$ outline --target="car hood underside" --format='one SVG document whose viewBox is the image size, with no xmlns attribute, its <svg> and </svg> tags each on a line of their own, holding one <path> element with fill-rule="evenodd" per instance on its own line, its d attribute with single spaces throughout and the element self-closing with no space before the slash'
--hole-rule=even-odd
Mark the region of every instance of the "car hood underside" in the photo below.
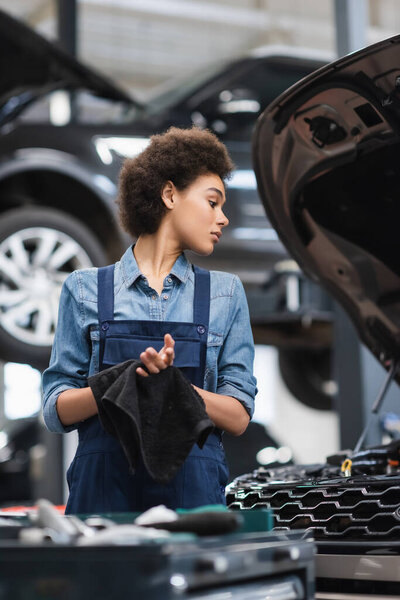
<svg viewBox="0 0 400 600">
<path fill-rule="evenodd" d="M 306 78 L 288 90 L 269 106 L 259 119 L 253 140 L 253 156 L 260 195 L 270 220 L 288 249 L 308 275 L 327 288 L 342 304 L 353 320 L 363 341 L 385 367 L 400 358 L 400 255 L 398 250 L 400 203 L 397 198 L 400 187 L 400 165 L 398 158 L 400 147 L 400 35 L 333 62 Z"/>
</svg>

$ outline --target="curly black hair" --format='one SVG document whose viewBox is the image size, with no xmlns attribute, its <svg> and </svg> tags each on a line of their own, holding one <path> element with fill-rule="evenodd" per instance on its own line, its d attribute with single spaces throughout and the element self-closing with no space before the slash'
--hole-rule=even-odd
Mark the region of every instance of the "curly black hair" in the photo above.
<svg viewBox="0 0 400 600">
<path fill-rule="evenodd" d="M 156 232 L 167 209 L 161 198 L 161 192 L 165 183 L 170 180 L 181 191 L 191 185 L 198 176 L 210 173 L 218 175 L 224 181 L 228 179 L 234 167 L 226 148 L 211 131 L 196 128 L 184 129 L 172 127 L 166 133 L 151 136 L 149 145 L 137 156 L 124 162 L 119 179 L 119 193 L 117 201 L 119 208 L 119 214 L 122 225 L 126 231 L 135 237 L 145 233 L 150 234 Z"/>
</svg>

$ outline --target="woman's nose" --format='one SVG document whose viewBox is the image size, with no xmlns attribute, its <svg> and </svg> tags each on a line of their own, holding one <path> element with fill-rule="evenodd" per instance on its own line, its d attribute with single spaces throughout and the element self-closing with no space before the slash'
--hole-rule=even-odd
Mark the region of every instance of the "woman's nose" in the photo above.
<svg viewBox="0 0 400 600">
<path fill-rule="evenodd" d="M 221 227 L 225 227 L 229 224 L 229 220 L 223 212 L 221 211 L 218 221 L 218 225 Z"/>
</svg>

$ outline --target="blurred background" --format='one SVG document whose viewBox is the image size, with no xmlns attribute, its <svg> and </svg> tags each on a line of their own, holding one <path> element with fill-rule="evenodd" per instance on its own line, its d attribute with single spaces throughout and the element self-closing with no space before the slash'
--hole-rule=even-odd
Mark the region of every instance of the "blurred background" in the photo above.
<svg viewBox="0 0 400 600">
<path fill-rule="evenodd" d="M 103 241 L 100 215 L 95 228 L 91 226 L 97 187 L 104 203 L 110 205 L 115 195 L 117 174 L 123 159 L 139 151 L 150 135 L 171 125 L 210 127 L 226 143 L 238 168 L 228 190 L 231 227 L 224 246 L 205 266 L 238 273 L 245 286 L 256 345 L 255 373 L 259 387 L 253 424 L 242 438 L 225 440 L 232 477 L 262 465 L 318 461 L 355 441 L 364 421 L 364 410 L 377 391 L 371 380 L 371 357 L 360 346 L 350 322 L 326 293 L 304 277 L 284 249 L 268 221 L 259 200 L 251 164 L 251 134 L 258 115 L 282 91 L 317 68 L 350 51 L 394 35 L 400 30 L 400 13 L 397 0 L 304 0 L 103 0 L 13 0 L 0 0 L 0 9 L 103 76 L 118 90 L 114 95 L 109 90 L 92 94 L 96 84 L 88 80 L 88 90 L 84 89 L 85 74 L 71 87 L 65 83 L 72 65 L 58 67 L 49 54 L 31 52 L 19 37 L 15 50 L 3 33 L 1 70 L 17 73 L 9 89 L 3 89 L 3 133 L 10 138 L 0 140 L 0 169 L 22 158 L 39 160 L 21 175 L 0 178 L 1 219 L 0 234 L 0 257 L 15 258 L 10 242 L 12 236 L 37 223 L 27 208 L 58 210 L 58 216 L 43 222 L 41 244 L 50 230 L 70 236 L 78 246 L 75 254 L 56 266 L 58 279 L 51 271 L 55 297 L 63 279 L 73 268 L 116 261 L 128 242 L 116 225 L 114 238 Z M 77 441 L 73 433 L 63 437 L 45 432 L 40 415 L 40 372 L 45 367 L 55 323 L 54 306 L 43 306 L 43 314 L 53 314 L 43 326 L 40 310 L 11 313 L 10 292 L 16 292 L 4 262 L 0 264 L 0 425 L 0 476 L 2 480 L 0 502 L 29 501 L 40 495 L 60 503 L 66 496 L 63 471 L 70 461 Z M 68 173 L 69 193 L 79 177 L 80 184 L 77 203 L 63 201 L 60 186 L 55 184 L 55 156 L 74 156 L 84 170 L 90 144 L 97 156 L 87 160 L 87 172 L 94 183 L 84 193 L 84 175 L 72 167 Z M 9 104 L 29 87 L 43 90 L 20 111 Z M 39 247 L 38 238 L 20 242 L 30 261 Z M 345 420 L 337 396 L 353 402 Z M 39 321 L 46 331 L 35 347 L 32 335 L 37 334 Z M 15 212 L 21 209 L 24 225 L 17 226 Z M 87 234 L 95 237 L 90 248 L 84 245 Z M 77 219 L 81 225 L 80 235 L 72 235 Z M 62 219 L 72 219 L 69 228 L 61 226 Z M 374 441 L 381 441 L 383 432 L 377 432 Z M 37 277 L 51 273 L 45 267 Z M 46 76 L 53 82 L 46 90 Z"/>
<path fill-rule="evenodd" d="M 78 13 L 76 35 L 76 49 L 80 59 L 113 79 L 140 99 L 148 97 L 156 88 L 182 76 L 190 75 L 219 61 L 231 60 L 263 45 L 280 45 L 309 48 L 335 56 L 337 52 L 335 9 L 335 0 L 213 0 L 207 1 L 189 0 L 83 0 L 76 3 Z M 12 3 L 0 0 L 0 8 L 22 20 L 47 38 L 54 41 L 58 39 L 58 22 L 59 6 L 56 0 L 17 0 Z M 364 37 L 367 45 L 397 34 L 400 26 L 400 14 L 396 0 L 371 0 L 366 3 L 368 22 Z M 356 11 L 364 11 L 361 2 Z"/>
</svg>

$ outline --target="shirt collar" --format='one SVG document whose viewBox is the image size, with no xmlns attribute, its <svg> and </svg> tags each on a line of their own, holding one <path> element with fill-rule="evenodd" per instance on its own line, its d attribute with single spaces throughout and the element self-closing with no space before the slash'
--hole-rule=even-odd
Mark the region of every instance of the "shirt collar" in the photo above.
<svg viewBox="0 0 400 600">
<path fill-rule="evenodd" d="M 133 246 L 129 246 L 121 258 L 120 262 L 121 266 L 122 277 L 126 287 L 130 287 L 142 274 L 135 259 L 133 251 Z"/>
<path fill-rule="evenodd" d="M 125 285 L 129 287 L 142 275 L 134 255 L 133 246 L 129 246 L 121 258 L 121 267 L 122 275 Z M 186 283 L 187 280 L 191 271 L 191 264 L 183 252 L 176 260 L 170 272 L 170 274 L 178 278 L 181 282 Z"/>
<path fill-rule="evenodd" d="M 176 260 L 170 272 L 171 275 L 173 275 L 181 281 L 181 282 L 186 283 L 192 268 L 191 264 L 183 252 Z"/>
</svg>

